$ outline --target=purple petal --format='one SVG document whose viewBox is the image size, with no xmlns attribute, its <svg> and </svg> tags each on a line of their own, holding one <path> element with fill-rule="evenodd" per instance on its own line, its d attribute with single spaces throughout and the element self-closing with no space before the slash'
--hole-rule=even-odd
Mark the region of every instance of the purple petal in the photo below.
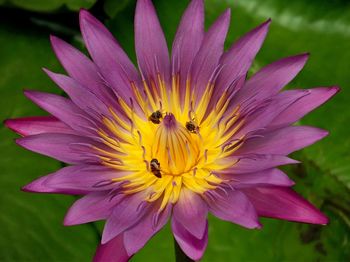
<svg viewBox="0 0 350 262">
<path fill-rule="evenodd" d="M 76 105 L 87 113 L 93 115 L 97 113 L 99 115 L 109 115 L 109 111 L 106 105 L 90 91 L 86 89 L 75 80 L 65 75 L 59 74 L 54 73 L 46 69 L 43 69 L 53 81 L 64 91 L 65 91 Z"/>
<path fill-rule="evenodd" d="M 242 37 L 236 42 L 232 46 L 228 52 L 224 54 L 220 60 L 220 64 L 224 65 L 216 83 L 216 87 L 215 92 L 219 94 L 224 90 L 230 86 L 232 82 L 236 80 L 240 76 L 245 76 L 251 65 L 257 53 L 260 49 L 265 38 L 266 37 L 271 20 L 270 19 L 265 22 Z"/>
<path fill-rule="evenodd" d="M 235 188 L 239 188 L 261 186 L 267 185 L 284 186 L 290 186 L 294 185 L 294 182 L 288 178 L 286 174 L 280 170 L 276 168 L 272 168 L 270 169 L 264 170 L 252 173 L 236 174 L 231 174 L 224 177 L 230 180 L 230 184 Z"/>
<path fill-rule="evenodd" d="M 158 85 L 158 73 L 162 78 L 168 85 L 170 78 L 170 65 L 169 54 L 166 41 L 154 7 L 150 0 L 138 0 L 137 2 L 134 25 L 135 23 L 135 46 L 139 67 L 143 76 L 149 84 L 153 81 Z"/>
<path fill-rule="evenodd" d="M 215 86 L 213 94 L 208 104 L 206 113 L 203 119 L 204 119 L 209 115 L 212 110 L 214 110 L 217 105 L 218 101 L 222 98 L 229 101 L 228 107 L 226 109 L 226 114 L 235 110 L 236 105 L 232 102 L 232 100 L 240 89 L 243 87 L 246 81 L 246 76 L 244 75 L 245 76 L 240 76 L 235 79 L 226 89 L 222 90 L 216 85 Z"/>
<path fill-rule="evenodd" d="M 259 137 L 248 139 L 240 149 L 236 151 L 236 154 L 246 154 L 250 153 L 265 154 L 275 154 L 286 155 L 310 145 L 323 138 L 328 135 L 327 131 L 317 128 L 305 126 L 291 126 L 267 132 L 258 133 L 263 137 Z"/>
<path fill-rule="evenodd" d="M 88 154 L 93 152 L 92 150 L 84 152 L 78 150 L 74 150 L 71 145 L 78 144 L 85 144 L 89 145 L 97 143 L 88 138 L 75 135 L 54 133 L 47 133 L 45 134 L 41 134 L 29 136 L 17 139 L 16 143 L 23 147 L 27 149 L 56 159 L 70 164 L 85 163 L 90 162 L 92 163 L 100 160 L 95 156 L 91 156 Z"/>
<path fill-rule="evenodd" d="M 253 98 L 259 101 L 261 101 L 276 94 L 296 76 L 304 66 L 308 58 L 309 54 L 302 54 L 296 56 L 288 57 L 277 61 L 263 68 L 254 75 L 247 81 L 245 86 L 241 89 L 235 101 L 236 105 L 240 103 L 244 100 L 248 98 Z"/>
<path fill-rule="evenodd" d="M 208 242 L 208 226 L 206 223 L 206 229 L 202 238 L 203 239 L 198 239 L 188 232 L 176 219 L 172 219 L 172 223 L 171 223 L 173 234 L 177 242 L 184 253 L 190 258 L 194 260 L 200 260 L 204 253 Z"/>
<path fill-rule="evenodd" d="M 114 206 L 116 206 L 120 200 L 120 197 L 116 197 L 112 198 L 108 193 L 108 190 L 103 192 L 94 192 L 87 195 L 83 197 L 78 200 L 71 206 L 66 215 L 64 221 L 64 225 L 68 226 L 82 224 L 94 221 L 103 220 L 108 218 L 112 212 Z"/>
<path fill-rule="evenodd" d="M 241 130 L 234 135 L 234 138 L 238 138 L 254 131 L 265 128 L 270 125 L 273 120 L 282 112 L 291 105 L 296 102 L 303 97 L 307 95 L 307 91 L 300 92 L 296 95 L 290 95 L 290 91 L 286 91 L 276 95 L 262 103 L 256 105 L 256 102 L 252 102 L 250 106 L 253 108 L 251 113 L 243 113 L 243 115 L 246 114 L 245 120 L 246 124 L 241 128 Z"/>
<path fill-rule="evenodd" d="M 328 224 L 328 219 L 323 214 L 308 202 L 301 197 L 297 194 L 291 189 L 283 187 L 256 187 L 258 188 L 241 189 L 248 197 L 253 204 L 257 211 L 259 216 L 269 217 L 274 218 L 288 220 L 292 221 L 309 223 L 314 224 Z"/>
<path fill-rule="evenodd" d="M 191 234 L 197 238 L 201 239 L 206 229 L 207 220 L 207 214 L 208 210 L 206 204 L 198 194 L 191 191 L 185 188 L 181 190 L 180 196 L 178 202 L 174 205 L 173 212 L 173 217 Z"/>
<path fill-rule="evenodd" d="M 46 93 L 39 92 L 35 91 L 25 91 L 25 95 L 31 100 L 39 106 L 75 130 L 83 134 L 91 134 L 91 131 L 88 131 L 85 127 L 91 126 L 91 122 L 84 117 L 86 114 L 70 100 L 66 98 L 57 95 Z"/>
<path fill-rule="evenodd" d="M 112 87 L 116 93 L 124 99 L 129 104 L 129 98 L 133 96 L 130 83 L 132 82 L 139 83 L 139 76 L 133 64 L 112 35 L 104 25 L 94 17 L 86 10 L 80 10 L 80 25 L 82 34 L 87 48 L 96 65 L 98 66 L 103 77 L 107 82 L 108 86 Z"/>
<path fill-rule="evenodd" d="M 222 171 L 219 173 L 228 174 L 242 174 L 251 173 L 272 168 L 275 167 L 290 164 L 295 164 L 300 162 L 289 158 L 285 156 L 278 155 L 260 154 L 246 154 L 248 155 L 235 156 L 231 158 L 225 160 L 226 163 L 222 164 L 229 164 L 226 162 L 231 162 L 233 163 L 238 162 L 232 166 L 232 167 Z"/>
<path fill-rule="evenodd" d="M 126 195 L 120 203 L 116 207 L 115 206 L 111 215 L 107 220 L 103 231 L 102 240 L 101 244 L 105 244 L 116 236 L 135 225 L 140 221 L 151 207 L 151 204 L 147 204 L 141 208 L 139 208 L 145 198 L 144 194 L 139 193 L 139 194 L 130 195 Z"/>
<path fill-rule="evenodd" d="M 154 209 L 150 212 L 147 213 L 143 219 L 139 221 L 139 223 L 128 230 L 124 234 L 124 242 L 125 248 L 128 254 L 128 255 L 132 255 L 139 251 L 147 242 L 150 238 L 160 230 L 166 224 L 171 213 L 171 205 L 168 205 L 159 215 L 158 220 L 156 225 L 154 225 L 155 216 L 157 216 L 158 209 Z"/>
<path fill-rule="evenodd" d="M 214 73 L 215 69 L 217 69 L 219 60 L 223 52 L 224 48 L 224 44 L 226 36 L 230 22 L 230 9 L 228 9 L 219 17 L 209 29 L 205 35 L 201 46 L 195 58 L 191 67 L 191 74 L 190 78 L 192 84 L 199 94 L 200 97 L 207 86 L 208 82 L 213 80 L 212 77 Z"/>
<path fill-rule="evenodd" d="M 187 77 L 194 58 L 196 55 L 202 43 L 203 38 L 204 34 L 204 7 L 203 0 L 192 0 L 183 15 L 174 40 L 172 48 L 172 72 L 174 76 L 179 72 L 180 80 L 180 90 L 181 90 L 185 90 Z M 185 92 L 181 91 L 180 93 L 182 100 L 185 96 Z"/>
<path fill-rule="evenodd" d="M 23 188 L 26 191 L 48 193 L 53 193 L 80 192 L 80 194 L 85 194 L 94 191 L 99 191 L 111 189 L 117 187 L 116 183 L 113 183 L 112 179 L 126 175 L 127 173 L 118 171 L 104 166 L 94 165 L 79 165 L 77 166 L 73 166 L 65 167 L 54 173 L 40 178 L 32 182 Z"/>
<path fill-rule="evenodd" d="M 107 243 L 99 246 L 96 251 L 95 255 L 93 259 L 93 262 L 127 262 L 132 257 L 129 257 L 125 249 L 123 242 L 123 234 L 118 235 L 118 236 L 111 240 Z"/>
<path fill-rule="evenodd" d="M 258 216 L 254 207 L 247 197 L 241 191 L 228 189 L 223 193 L 217 193 L 218 197 L 215 197 L 215 201 L 208 197 L 207 199 L 207 203 L 209 207 L 209 211 L 214 215 L 222 220 L 229 221 L 247 228 L 260 228 L 261 226 L 258 220 Z"/>
<path fill-rule="evenodd" d="M 291 105 L 273 120 L 272 126 L 285 126 L 293 123 L 297 121 L 305 115 L 319 106 L 324 103 L 332 97 L 340 90 L 339 87 L 329 87 L 331 88 L 323 87 L 315 88 L 307 90 L 308 94 L 300 99 L 298 101 Z M 305 90 L 293 90 L 295 95 L 299 92 L 305 92 Z M 290 94 L 293 95 L 293 93 Z"/>
<path fill-rule="evenodd" d="M 8 119 L 4 121 L 4 124 L 15 132 L 23 136 L 34 135 L 44 133 L 58 133 L 73 134 L 76 132 L 65 124 L 60 121 L 56 118 L 51 116 L 39 116 L 37 117 L 29 117 L 13 119 Z"/>
<path fill-rule="evenodd" d="M 78 50 L 69 44 L 62 40 L 54 36 L 51 36 L 51 40 L 52 46 L 59 60 L 63 66 L 70 76 L 78 81 L 86 88 L 96 95 L 98 97 L 106 101 L 110 101 L 113 96 L 112 92 L 109 91 L 104 84 L 98 72 L 99 70 L 97 66 L 88 58 L 82 53 Z"/>
</svg>

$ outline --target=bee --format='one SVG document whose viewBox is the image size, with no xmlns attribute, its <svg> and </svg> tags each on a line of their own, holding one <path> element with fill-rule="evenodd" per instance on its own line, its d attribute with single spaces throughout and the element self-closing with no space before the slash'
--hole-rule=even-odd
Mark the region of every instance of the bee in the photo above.
<svg viewBox="0 0 350 262">
<path fill-rule="evenodd" d="M 186 128 L 189 132 L 193 133 L 197 133 L 199 129 L 199 128 L 195 121 L 193 120 L 189 120 L 191 121 L 186 122 Z"/>
<path fill-rule="evenodd" d="M 156 177 L 161 178 L 160 165 L 159 161 L 156 159 L 152 159 L 150 163 L 150 167 L 151 171 Z"/>
<path fill-rule="evenodd" d="M 149 121 L 150 121 L 155 124 L 160 124 L 161 117 L 162 119 L 163 117 L 162 112 L 158 110 L 154 112 L 149 116 Z"/>
</svg>

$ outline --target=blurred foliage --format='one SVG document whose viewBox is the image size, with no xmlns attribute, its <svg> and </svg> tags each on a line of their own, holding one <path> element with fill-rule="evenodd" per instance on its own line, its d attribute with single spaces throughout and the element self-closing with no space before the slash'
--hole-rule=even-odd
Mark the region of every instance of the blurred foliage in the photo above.
<svg viewBox="0 0 350 262">
<path fill-rule="evenodd" d="M 54 11 L 64 6 L 71 10 L 78 10 L 81 8 L 91 8 L 96 1 L 97 0 L 0 0 L 0 4 L 4 4 L 8 6 L 12 6 L 32 11 L 43 12 L 47 12 Z"/>
<path fill-rule="evenodd" d="M 290 84 L 288 88 L 306 88 L 316 86 L 339 85 L 344 88 L 334 99 L 301 120 L 300 124 L 313 125 L 330 130 L 331 135 L 324 140 L 300 152 L 295 153 L 293 157 L 302 161 L 301 165 L 286 168 L 287 173 L 297 182 L 296 190 L 316 205 L 329 216 L 331 223 L 327 226 L 314 226 L 267 219 L 263 219 L 264 228 L 260 230 L 248 230 L 210 217 L 209 245 L 202 261 L 350 261 L 350 166 L 348 125 L 350 121 L 348 77 L 350 68 L 350 5 L 349 1 L 305 0 L 286 1 L 282 0 L 206 0 L 207 26 L 226 8 L 232 6 L 232 20 L 227 42 L 227 47 L 242 34 L 271 17 L 273 22 L 267 39 L 253 66 L 254 71 L 279 58 L 307 51 L 311 51 L 311 58 L 302 73 Z M 57 71 L 62 70 L 50 49 L 48 34 L 52 33 L 61 36 L 82 49 L 81 39 L 78 31 L 77 10 L 81 7 L 88 8 L 107 24 L 134 62 L 133 25 L 135 0 L 107 0 L 103 1 L 87 0 L 0 0 L 0 93 L 0 119 L 45 114 L 24 98 L 21 89 L 28 88 L 52 92 L 60 92 L 40 70 L 44 66 Z M 63 228 L 62 223 L 65 211 L 73 201 L 75 197 L 65 196 L 26 194 L 19 190 L 21 186 L 40 176 L 58 169 L 60 165 L 57 161 L 23 150 L 14 144 L 13 140 L 16 136 L 2 126 L 0 132 L 1 157 L 0 162 L 0 220 L 1 224 L 0 245 L 0 261 L 89 261 L 100 238 L 101 223 Z M 132 261 L 174 261 L 173 243 L 169 225 L 157 235 L 134 257 Z M 170 1 L 166 0 L 154 0 L 170 47 L 179 19 L 189 0 Z M 18 12 L 17 7 L 24 9 Z M 36 12 L 49 13 L 44 15 Z"/>
<path fill-rule="evenodd" d="M 105 0 L 104 6 L 104 10 L 105 12 L 108 16 L 113 18 L 114 17 L 128 5 L 129 1 L 130 0 L 117 0 L 119 1 L 111 0 Z"/>
</svg>

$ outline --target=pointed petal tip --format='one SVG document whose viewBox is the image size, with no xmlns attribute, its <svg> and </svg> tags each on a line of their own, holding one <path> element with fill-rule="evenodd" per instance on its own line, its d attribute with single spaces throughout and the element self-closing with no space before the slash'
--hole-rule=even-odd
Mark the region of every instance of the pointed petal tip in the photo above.
<svg viewBox="0 0 350 262">
<path fill-rule="evenodd" d="M 4 120 L 3 121 L 3 125 L 15 132 L 18 133 L 17 127 L 16 123 L 17 123 L 16 119 L 6 119 Z"/>
<path fill-rule="evenodd" d="M 27 137 L 22 137 L 15 139 L 15 143 L 21 147 L 22 147 L 28 150 L 33 151 L 31 148 L 31 146 L 33 146 L 32 140 L 30 138 L 33 136 L 25 136 Z"/>
<path fill-rule="evenodd" d="M 44 67 L 40 68 L 48 75 L 50 76 L 51 72 L 52 73 L 48 68 Z"/>
<path fill-rule="evenodd" d="M 320 211 L 319 210 L 315 208 L 314 213 L 315 214 L 310 214 L 309 217 L 308 221 L 303 221 L 304 223 L 320 225 L 324 226 L 328 224 L 329 222 L 329 218 Z"/>
<path fill-rule="evenodd" d="M 308 59 L 310 57 L 311 53 L 309 52 L 305 52 L 299 55 L 305 59 Z"/>
<path fill-rule="evenodd" d="M 23 92 L 26 97 L 35 103 L 35 100 L 39 98 L 44 94 L 46 93 L 40 91 L 28 89 L 23 89 Z M 47 94 L 49 94 L 48 92 Z"/>
<path fill-rule="evenodd" d="M 110 240 L 114 238 L 115 237 L 112 237 L 104 232 L 106 232 L 106 230 L 103 230 L 102 236 L 101 239 L 101 244 L 103 245 L 109 242 Z"/>
<path fill-rule="evenodd" d="M 50 34 L 50 40 L 51 46 L 53 50 L 56 55 L 56 56 L 60 61 L 60 55 L 63 49 L 68 48 L 66 47 L 70 45 L 69 44 L 65 42 L 65 41 L 54 35 Z"/>
<path fill-rule="evenodd" d="M 338 86 L 332 86 L 329 88 L 333 93 L 334 91 L 334 95 L 335 94 L 341 91 L 341 88 Z"/>
<path fill-rule="evenodd" d="M 32 99 L 35 95 L 36 93 L 37 95 L 38 91 L 36 91 L 28 89 L 23 89 L 23 92 L 26 97 L 31 100 L 32 100 Z"/>
<path fill-rule="evenodd" d="M 93 16 L 88 10 L 84 9 L 80 9 L 79 14 L 79 19 L 80 27 L 88 26 L 90 24 L 99 23 L 98 19 Z M 83 31 L 82 29 L 81 31 Z"/>
<path fill-rule="evenodd" d="M 222 21 L 220 22 L 225 23 L 229 24 L 230 23 L 231 15 L 231 8 L 227 8 L 219 17 L 217 20 L 218 21 Z"/>
<path fill-rule="evenodd" d="M 206 225 L 206 229 L 204 235 L 202 239 L 198 239 L 191 234 L 175 220 L 172 220 L 171 223 L 172 233 L 175 239 L 179 246 L 186 255 L 191 259 L 195 261 L 199 261 L 203 256 L 207 246 L 208 242 L 208 224 Z"/>
<path fill-rule="evenodd" d="M 55 49 L 56 46 L 60 44 L 64 43 L 64 41 L 58 37 L 52 34 L 49 35 L 51 36 L 49 36 L 52 47 Z"/>
<path fill-rule="evenodd" d="M 38 189 L 34 186 L 33 187 L 32 183 L 30 183 L 26 185 L 21 187 L 20 190 L 24 192 L 31 193 L 38 193 L 42 191 L 38 191 Z"/>
<path fill-rule="evenodd" d="M 30 147 L 32 144 L 31 145 L 31 140 L 27 138 L 31 137 L 32 136 L 27 137 L 29 136 L 26 137 L 22 137 L 15 139 L 15 143 L 20 146 L 26 149 L 31 151 Z"/>
<path fill-rule="evenodd" d="M 306 63 L 310 56 L 310 52 L 304 52 L 297 55 L 289 57 L 291 58 L 296 62 Z"/>
<path fill-rule="evenodd" d="M 282 187 L 278 186 L 276 187 L 260 187 L 245 189 L 243 189 L 244 193 L 249 197 L 257 211 L 259 216 L 302 223 L 325 225 L 328 223 L 328 218 L 318 209 L 312 204 L 306 200 L 289 187 Z"/>
<path fill-rule="evenodd" d="M 261 221 L 258 221 L 258 217 L 257 220 L 250 224 L 246 224 L 245 223 L 244 228 L 251 229 L 255 229 L 259 230 L 262 229 L 263 225 L 259 222 Z M 244 227 L 241 225 L 240 225 L 240 226 Z"/>
<path fill-rule="evenodd" d="M 253 32 L 256 31 L 267 31 L 265 32 L 266 34 L 269 29 L 270 25 L 272 21 L 272 19 L 270 18 L 268 19 L 261 24 L 259 26 L 252 30 Z"/>
<path fill-rule="evenodd" d="M 28 183 L 30 184 L 25 185 L 20 188 L 21 191 L 26 192 L 37 192 L 37 191 L 33 189 L 32 184 L 33 183 Z"/>
<path fill-rule="evenodd" d="M 329 131 L 324 129 L 312 126 L 304 126 L 305 129 L 306 127 L 309 132 L 309 135 L 313 137 L 314 138 L 313 142 L 309 144 L 309 145 L 313 144 L 329 135 Z"/>
<path fill-rule="evenodd" d="M 52 44 L 58 40 L 59 38 L 52 34 L 50 34 L 49 37 L 51 44 Z"/>
<path fill-rule="evenodd" d="M 89 11 L 85 8 L 80 8 L 79 10 L 79 14 L 83 12 L 85 12 L 89 13 Z"/>
<path fill-rule="evenodd" d="M 325 137 L 329 135 L 329 131 L 324 129 L 317 128 L 319 133 L 319 139 L 323 139 Z"/>
<path fill-rule="evenodd" d="M 78 225 L 81 223 L 77 223 L 69 214 L 69 210 L 68 212 L 64 218 L 63 223 L 64 226 L 71 226 Z"/>
<path fill-rule="evenodd" d="M 26 145 L 25 141 L 26 141 L 24 137 L 23 138 L 19 138 L 15 139 L 15 143 L 20 146 L 23 147 L 25 147 L 25 143 Z"/>
<path fill-rule="evenodd" d="M 302 162 L 298 160 L 292 159 L 290 157 L 290 162 L 287 164 L 301 164 Z"/>
<path fill-rule="evenodd" d="M 28 188 L 28 185 L 24 185 L 26 186 L 23 186 L 19 189 L 24 192 L 30 192 L 28 193 L 33 192 L 35 192 L 31 190 L 29 186 Z"/>
<path fill-rule="evenodd" d="M 87 223 L 89 222 L 83 221 L 82 223 L 81 218 L 81 216 L 77 216 L 77 212 L 73 212 L 76 204 L 78 202 L 75 202 L 68 210 L 63 220 L 63 225 L 66 226 L 71 226 L 83 224 Z"/>
<path fill-rule="evenodd" d="M 289 181 L 289 184 L 286 184 L 286 186 L 291 187 L 295 186 L 296 184 L 293 180 L 289 179 L 290 183 Z"/>
<path fill-rule="evenodd" d="M 56 81 L 57 77 L 61 76 L 68 77 L 65 75 L 61 75 L 50 70 L 46 68 L 42 68 L 42 69 L 47 76 L 54 82 L 56 82 L 55 79 Z"/>
<path fill-rule="evenodd" d="M 255 30 L 265 30 L 267 31 L 269 29 L 271 22 L 272 24 L 272 20 L 273 19 L 269 18 L 268 19 L 258 26 Z"/>
<path fill-rule="evenodd" d="M 84 19 L 88 18 L 92 16 L 91 14 L 87 9 L 81 8 L 79 11 L 79 17 L 80 19 Z"/>
<path fill-rule="evenodd" d="M 320 223 L 318 224 L 325 226 L 329 224 L 329 218 L 322 214 L 324 216 L 320 219 Z"/>
<path fill-rule="evenodd" d="M 53 190 L 45 184 L 46 180 L 46 177 L 44 176 L 45 177 L 41 177 L 33 181 L 28 184 L 21 187 L 21 191 L 25 192 L 34 193 L 54 193 L 54 190 Z"/>
<path fill-rule="evenodd" d="M 277 63 L 284 64 L 286 63 L 289 64 L 295 64 L 300 70 L 303 68 L 310 56 L 310 53 L 306 52 L 286 57 L 283 58 L 271 64 Z"/>
<path fill-rule="evenodd" d="M 258 221 L 256 227 L 252 229 L 256 229 L 259 230 L 263 228 L 263 223 L 262 225 L 260 221 Z"/>
<path fill-rule="evenodd" d="M 229 8 L 227 8 L 224 12 L 219 15 L 219 16 L 214 22 L 209 29 L 210 31 L 210 29 L 215 27 L 225 29 L 223 30 L 228 30 L 229 24 L 230 24 L 231 14 L 231 9 Z"/>
<path fill-rule="evenodd" d="M 96 251 L 95 255 L 93 259 L 93 262 L 103 262 L 112 261 L 127 262 L 132 256 L 128 255 L 125 249 L 125 246 L 123 242 L 123 234 L 120 234 L 120 235 L 116 237 L 105 245 L 99 245 L 99 246 Z"/>
</svg>

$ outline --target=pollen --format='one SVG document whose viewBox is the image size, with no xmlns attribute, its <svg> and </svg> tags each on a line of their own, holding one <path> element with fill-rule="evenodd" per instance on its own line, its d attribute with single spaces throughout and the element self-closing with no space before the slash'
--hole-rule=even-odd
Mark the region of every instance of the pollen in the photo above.
<svg viewBox="0 0 350 262">
<path fill-rule="evenodd" d="M 199 99 L 190 94 L 190 81 L 187 82 L 184 101 L 180 101 L 178 79 L 174 76 L 171 90 L 167 89 L 160 77 L 157 82 L 149 85 L 144 82 L 145 97 L 132 85 L 137 100 L 130 103 L 122 100 L 118 101 L 121 109 L 117 114 L 111 107 L 109 116 L 103 117 L 102 122 L 104 126 L 99 131 L 99 135 L 105 146 L 104 148 L 96 148 L 103 164 L 116 170 L 116 176 L 111 182 L 120 184 L 124 194 L 134 194 L 140 192 L 145 192 L 147 202 L 161 201 L 160 210 L 164 209 L 168 203 L 176 203 L 182 189 L 186 188 L 198 194 L 203 194 L 207 191 L 217 188 L 221 183 L 225 183 L 225 179 L 219 176 L 220 171 L 234 165 L 235 161 L 230 160 L 229 156 L 242 145 L 245 137 L 237 138 L 235 135 L 243 123 L 238 114 L 238 107 L 229 114 L 225 113 L 228 105 L 228 94 L 224 93 L 216 106 L 209 108 L 211 93 L 213 89 L 213 85 L 209 83 L 203 96 Z"/>
</svg>

